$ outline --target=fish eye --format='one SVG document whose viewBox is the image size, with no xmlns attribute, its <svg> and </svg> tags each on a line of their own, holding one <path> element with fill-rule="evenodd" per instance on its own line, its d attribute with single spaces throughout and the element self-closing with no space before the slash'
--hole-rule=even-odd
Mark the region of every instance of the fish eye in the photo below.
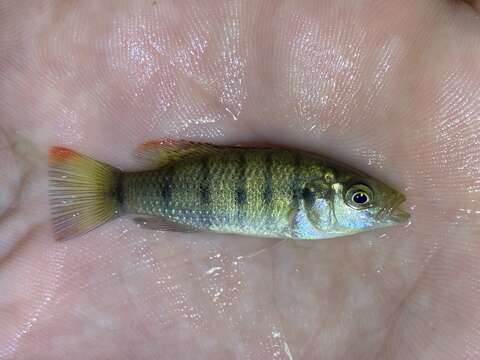
<svg viewBox="0 0 480 360">
<path fill-rule="evenodd" d="M 357 204 L 364 204 L 368 202 L 369 200 L 369 195 L 362 191 L 358 191 L 354 193 L 351 200 Z"/>
<path fill-rule="evenodd" d="M 347 192 L 346 197 L 347 204 L 353 207 L 358 209 L 362 209 L 367 207 L 371 205 L 373 198 L 373 193 L 371 189 L 367 186 L 363 184 L 356 184 L 351 187 Z"/>
</svg>

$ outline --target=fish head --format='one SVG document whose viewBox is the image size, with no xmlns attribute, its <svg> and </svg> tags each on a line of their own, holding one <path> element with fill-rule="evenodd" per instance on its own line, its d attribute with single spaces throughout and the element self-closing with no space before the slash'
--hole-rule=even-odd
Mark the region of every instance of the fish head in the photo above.
<svg viewBox="0 0 480 360">
<path fill-rule="evenodd" d="M 331 184 L 331 205 L 336 230 L 347 233 L 355 233 L 378 228 L 382 228 L 406 222 L 410 216 L 407 212 L 401 209 L 400 206 L 406 199 L 404 195 L 400 192 L 382 182 L 372 178 L 363 174 L 348 174 L 337 181 Z"/>
</svg>

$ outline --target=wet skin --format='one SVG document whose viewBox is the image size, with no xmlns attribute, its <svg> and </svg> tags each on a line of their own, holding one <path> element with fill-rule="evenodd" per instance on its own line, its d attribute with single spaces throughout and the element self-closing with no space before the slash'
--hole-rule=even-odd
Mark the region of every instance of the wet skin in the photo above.
<svg viewBox="0 0 480 360">
<path fill-rule="evenodd" d="M 0 359 L 83 359 L 87 358 L 192 359 L 476 359 L 480 350 L 480 244 L 480 21 L 475 2 L 447 1 L 289 1 L 170 2 L 160 0 L 145 2 L 34 2 L 2 1 L 0 14 Z M 126 170 L 140 167 L 132 155 L 136 145 L 146 140 L 170 137 L 229 144 L 243 142 L 279 143 L 335 157 L 398 187 L 406 194 L 411 224 L 333 240 L 294 242 L 205 234 L 185 234 L 153 232 L 137 228 L 129 218 L 119 219 L 80 238 L 61 243 L 53 241 L 48 216 L 45 155 L 49 145 L 65 145 Z M 35 142 L 33 147 L 18 144 L 19 134 Z"/>
</svg>

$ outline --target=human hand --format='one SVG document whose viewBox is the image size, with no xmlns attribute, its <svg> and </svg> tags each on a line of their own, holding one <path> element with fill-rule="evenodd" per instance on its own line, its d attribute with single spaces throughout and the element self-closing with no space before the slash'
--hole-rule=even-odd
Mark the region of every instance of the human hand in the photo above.
<svg viewBox="0 0 480 360">
<path fill-rule="evenodd" d="M 0 359 L 272 359 L 474 359 L 479 357 L 480 289 L 480 88 L 479 47 L 480 18 L 473 8 L 460 1 L 201 1 L 143 1 L 24 2 L 4 1 L 0 8 L 0 162 Z M 347 237 L 313 242 L 278 241 L 235 236 L 151 232 L 135 227 L 128 218 L 118 219 L 81 237 L 64 242 L 54 242 L 49 224 L 46 161 L 42 156 L 50 145 L 64 145 L 126 170 L 139 166 L 132 155 L 135 147 L 147 139 L 176 138 L 227 144 L 246 142 L 280 143 L 337 158 L 405 190 L 412 215 L 411 224 Z M 33 153 L 18 144 L 13 133 L 32 140 L 40 151 Z"/>
</svg>

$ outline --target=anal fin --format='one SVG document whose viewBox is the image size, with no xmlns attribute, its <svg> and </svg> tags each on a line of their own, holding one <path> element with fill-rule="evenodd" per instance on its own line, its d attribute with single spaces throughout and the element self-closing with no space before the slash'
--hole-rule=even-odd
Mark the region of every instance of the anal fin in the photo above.
<svg viewBox="0 0 480 360">
<path fill-rule="evenodd" d="M 188 225 L 182 224 L 177 223 L 159 216 L 146 216 L 142 217 L 138 217 L 134 218 L 135 223 L 141 227 L 146 229 L 155 230 L 174 232 L 189 233 L 200 232 L 201 230 L 192 227 Z"/>
</svg>

